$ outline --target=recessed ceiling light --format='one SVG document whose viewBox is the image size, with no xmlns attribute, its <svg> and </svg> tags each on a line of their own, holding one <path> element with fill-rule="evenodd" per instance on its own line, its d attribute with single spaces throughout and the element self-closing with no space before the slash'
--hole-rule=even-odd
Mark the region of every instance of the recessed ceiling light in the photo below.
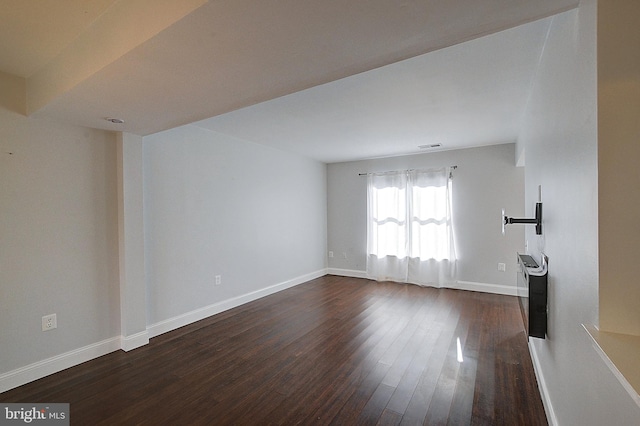
<svg viewBox="0 0 640 426">
<path fill-rule="evenodd" d="M 106 120 L 112 123 L 117 124 L 123 124 L 124 122 L 124 120 L 119 118 L 106 118 Z"/>
<path fill-rule="evenodd" d="M 442 146 L 442 144 L 438 143 L 434 144 L 420 145 L 417 147 L 420 149 L 430 149 L 437 148 Z"/>
</svg>

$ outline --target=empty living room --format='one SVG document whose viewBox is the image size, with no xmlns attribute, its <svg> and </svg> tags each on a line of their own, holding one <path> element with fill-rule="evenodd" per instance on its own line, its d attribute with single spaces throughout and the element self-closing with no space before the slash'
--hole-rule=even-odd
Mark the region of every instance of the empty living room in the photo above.
<svg viewBox="0 0 640 426">
<path fill-rule="evenodd" d="M 516 0 L 404 1 L 187 0 L 178 2 L 107 0 L 5 0 L 0 7 L 0 424 L 121 425 L 151 424 L 640 425 L 640 288 L 634 266 L 639 254 L 640 120 L 640 3 L 633 0 Z"/>
</svg>

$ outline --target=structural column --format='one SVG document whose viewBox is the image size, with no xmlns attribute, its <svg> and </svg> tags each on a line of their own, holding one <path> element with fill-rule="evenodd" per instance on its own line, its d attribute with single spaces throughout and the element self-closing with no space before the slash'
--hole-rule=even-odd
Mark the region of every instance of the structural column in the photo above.
<svg viewBox="0 0 640 426">
<path fill-rule="evenodd" d="M 118 225 L 119 259 L 120 307 L 121 327 L 121 348 L 126 351 L 148 344 L 149 340 L 147 329 L 146 306 L 146 294 L 144 252 L 143 191 L 143 171 L 142 136 L 125 133 L 119 133 L 117 137 L 118 187 Z"/>
</svg>

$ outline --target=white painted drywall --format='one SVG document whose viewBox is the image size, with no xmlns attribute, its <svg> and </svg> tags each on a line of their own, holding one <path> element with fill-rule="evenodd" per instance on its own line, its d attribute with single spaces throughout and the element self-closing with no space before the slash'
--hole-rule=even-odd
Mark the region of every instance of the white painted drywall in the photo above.
<svg viewBox="0 0 640 426">
<path fill-rule="evenodd" d="M 120 309 L 122 346 L 125 351 L 148 343 L 147 330 L 145 270 L 144 253 L 143 171 L 143 137 L 127 133 L 119 132 L 117 136 L 118 208 L 119 270 L 120 294 Z M 136 342 L 131 342 L 135 335 L 137 337 Z"/>
<path fill-rule="evenodd" d="M 600 287 L 599 302 L 600 313 L 599 324 L 601 330 L 640 336 L 640 289 L 636 264 L 640 250 L 638 246 L 640 239 L 640 223 L 636 218 L 640 217 L 640 54 L 640 3 L 636 0 L 600 1 L 598 5 L 598 133 L 599 205 Z"/>
<path fill-rule="evenodd" d="M 24 117 L 0 107 L 0 325 L 0 374 L 119 335 L 118 253 L 115 134 Z M 57 329 L 41 332 L 41 316 L 57 313 Z"/>
<path fill-rule="evenodd" d="M 147 280 L 148 324 L 155 324 L 215 303 L 262 289 L 307 274 L 323 270 L 326 266 L 326 164 L 226 136 L 194 126 L 184 126 L 144 138 L 145 249 Z M 222 285 L 215 286 L 215 275 L 221 275 Z"/>
<path fill-rule="evenodd" d="M 524 170 L 515 166 L 515 143 L 476 148 L 353 162 L 328 164 L 328 250 L 334 251 L 334 257 L 329 259 L 329 267 L 357 271 L 366 271 L 366 178 L 358 173 L 458 165 L 454 173 L 453 190 L 453 203 L 456 249 L 459 260 L 458 279 L 462 281 L 495 285 L 516 286 L 516 251 L 524 251 L 524 226 L 514 225 L 507 229 L 506 236 L 501 234 L 500 212 L 504 206 L 510 216 L 521 217 L 525 213 L 523 209 Z M 507 272 L 498 272 L 497 263 L 506 263 Z"/>
<path fill-rule="evenodd" d="M 529 228 L 526 234 L 530 251 L 536 256 L 543 250 L 549 257 L 549 325 L 547 340 L 531 339 L 531 348 L 538 367 L 540 383 L 545 396 L 551 425 L 638 425 L 640 410 L 597 355 L 581 323 L 598 323 L 598 212 L 596 36 L 596 0 L 583 0 L 578 9 L 554 17 L 523 124 L 520 140 L 526 152 L 525 180 L 527 208 L 532 208 L 538 197 L 538 184 L 542 187 L 544 236 L 539 237 Z"/>
</svg>

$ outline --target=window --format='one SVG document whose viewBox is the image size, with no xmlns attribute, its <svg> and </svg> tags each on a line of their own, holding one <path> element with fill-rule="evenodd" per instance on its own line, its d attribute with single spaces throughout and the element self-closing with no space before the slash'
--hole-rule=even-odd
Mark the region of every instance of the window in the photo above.
<svg viewBox="0 0 640 426">
<path fill-rule="evenodd" d="M 372 209 L 370 230 L 371 228 L 370 254 L 374 254 L 381 258 L 387 256 L 395 256 L 402 259 L 408 255 L 406 209 L 406 188 L 390 187 L 377 188 L 373 187 L 370 196 Z"/>
<path fill-rule="evenodd" d="M 428 284 L 437 284 L 442 280 L 433 278 L 441 275 L 436 269 L 441 267 L 440 263 L 446 261 L 448 268 L 455 262 L 455 253 L 453 249 L 453 236 L 451 212 L 451 198 L 452 184 L 450 169 L 395 172 L 368 175 L 368 222 L 367 245 L 368 249 L 367 272 L 370 277 L 380 280 L 390 280 Z"/>
</svg>

